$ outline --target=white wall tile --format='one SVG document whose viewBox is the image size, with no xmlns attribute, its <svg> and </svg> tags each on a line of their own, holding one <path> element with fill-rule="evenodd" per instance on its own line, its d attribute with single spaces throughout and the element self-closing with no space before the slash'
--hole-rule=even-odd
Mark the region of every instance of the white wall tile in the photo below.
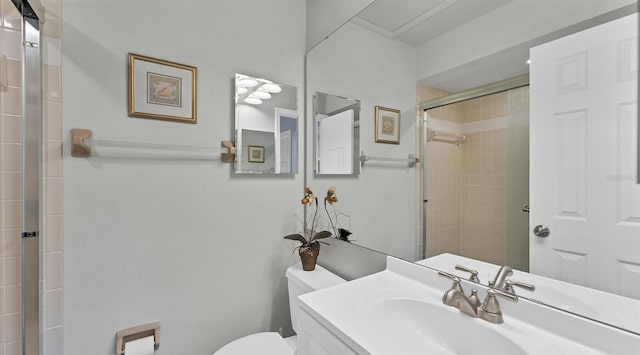
<svg viewBox="0 0 640 355">
<path fill-rule="evenodd" d="M 21 283 L 22 263 L 21 264 L 22 258 L 20 257 L 3 257 L 4 265 L 4 285 L 7 286 L 14 285 L 18 285 Z"/>
<path fill-rule="evenodd" d="M 20 341 L 13 341 L 15 342 L 10 342 L 5 345 L 6 347 L 6 355 L 22 355 L 22 342 Z"/>
<path fill-rule="evenodd" d="M 49 253 L 45 254 L 45 267 L 46 289 L 47 291 L 62 288 L 62 253 L 58 252 L 54 253 Z"/>
<path fill-rule="evenodd" d="M 2 162 L 4 171 L 21 171 L 22 164 L 21 159 L 21 144 L 2 144 L 3 152 L 3 157 Z"/>
<path fill-rule="evenodd" d="M 45 213 L 48 214 L 58 215 L 61 214 L 61 210 L 62 202 L 61 197 L 62 191 L 62 180 L 59 178 L 51 178 L 47 177 L 45 180 L 45 191 L 46 195 L 45 202 Z"/>
<path fill-rule="evenodd" d="M 21 143 L 22 139 L 22 125 L 21 116 L 13 115 L 3 115 L 2 120 L 2 139 L 4 143 Z"/>
<path fill-rule="evenodd" d="M 22 294 L 21 285 L 13 285 L 4 287 L 4 303 L 5 301 L 4 310 L 4 314 L 19 313 L 21 312 L 22 302 Z"/>
<path fill-rule="evenodd" d="M 50 328 L 45 330 L 46 343 L 45 348 L 46 355 L 64 355 L 63 346 L 63 327 L 56 327 L 54 328 Z"/>
<path fill-rule="evenodd" d="M 59 215 L 45 215 L 45 253 L 57 252 L 62 251 L 62 217 Z"/>
<path fill-rule="evenodd" d="M 49 328 L 58 326 L 62 325 L 62 308 L 63 304 L 62 289 L 47 291 L 46 294 L 46 327 Z"/>
</svg>

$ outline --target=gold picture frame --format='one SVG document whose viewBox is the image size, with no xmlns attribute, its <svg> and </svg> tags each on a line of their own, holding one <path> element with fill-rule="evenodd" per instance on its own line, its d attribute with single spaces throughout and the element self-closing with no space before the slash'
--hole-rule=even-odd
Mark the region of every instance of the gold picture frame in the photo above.
<svg viewBox="0 0 640 355">
<path fill-rule="evenodd" d="M 264 163 L 265 161 L 265 148 L 264 146 L 260 146 L 248 145 L 248 162 L 253 163 Z"/>
<path fill-rule="evenodd" d="M 395 109 L 388 108 L 380 106 L 375 106 L 375 143 L 400 144 L 400 111 Z"/>
<path fill-rule="evenodd" d="M 192 66 L 182 64 L 154 58 L 137 54 L 129 53 L 128 58 L 129 67 L 128 82 L 128 116 L 133 117 L 153 119 L 195 124 L 197 123 L 197 68 Z"/>
</svg>

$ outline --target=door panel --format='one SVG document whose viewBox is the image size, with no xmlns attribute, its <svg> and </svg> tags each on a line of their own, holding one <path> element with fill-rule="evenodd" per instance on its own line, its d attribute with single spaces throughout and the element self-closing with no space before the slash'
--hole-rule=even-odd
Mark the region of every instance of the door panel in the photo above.
<svg viewBox="0 0 640 355">
<path fill-rule="evenodd" d="M 548 226 L 551 232 L 548 237 L 542 238 L 530 233 L 530 253 L 531 272 L 631 297 L 640 298 L 640 185 L 636 184 L 637 138 L 637 13 L 531 49 L 531 139 L 530 162 L 531 172 L 530 195 L 531 206 L 530 221 L 531 230 L 538 225 Z"/>
</svg>

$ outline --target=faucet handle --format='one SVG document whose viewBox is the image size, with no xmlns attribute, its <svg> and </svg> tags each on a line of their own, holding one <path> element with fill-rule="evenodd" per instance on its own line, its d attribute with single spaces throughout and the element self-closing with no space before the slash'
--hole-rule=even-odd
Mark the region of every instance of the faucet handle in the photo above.
<svg viewBox="0 0 640 355">
<path fill-rule="evenodd" d="M 513 287 L 514 286 L 516 286 L 532 292 L 535 291 L 535 286 L 531 284 L 526 283 L 517 281 L 513 281 L 509 279 L 505 281 L 505 292 L 515 295 L 515 291 Z"/>
<path fill-rule="evenodd" d="M 461 280 L 459 277 L 443 271 L 438 271 L 438 275 L 449 279 L 453 281 L 452 289 L 455 289 L 461 292 L 463 292 L 461 285 Z"/>
<path fill-rule="evenodd" d="M 487 289 L 487 295 L 482 305 L 478 310 L 478 317 L 491 323 L 500 324 L 504 322 L 502 313 L 496 296 L 500 296 L 513 302 L 517 302 L 518 299 L 517 296 L 499 290 L 491 289 Z"/>
<path fill-rule="evenodd" d="M 454 305 L 454 296 L 457 292 L 464 295 L 464 292 L 461 286 L 461 282 L 460 278 L 454 275 L 447 273 L 443 271 L 438 271 L 438 275 L 442 277 L 448 278 L 453 281 L 453 283 L 449 290 L 446 291 L 442 298 L 443 303 L 450 306 Z"/>
<path fill-rule="evenodd" d="M 470 273 L 470 277 L 469 279 L 470 281 L 480 283 L 480 281 L 478 277 L 478 271 L 471 269 L 461 265 L 456 265 L 455 268 L 457 270 L 466 272 Z"/>
</svg>

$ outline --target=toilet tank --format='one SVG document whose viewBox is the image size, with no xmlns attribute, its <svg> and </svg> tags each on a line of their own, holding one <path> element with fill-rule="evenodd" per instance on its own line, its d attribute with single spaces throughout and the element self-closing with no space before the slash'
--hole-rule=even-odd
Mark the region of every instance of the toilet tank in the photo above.
<svg viewBox="0 0 640 355">
<path fill-rule="evenodd" d="M 289 267 L 286 272 L 288 283 L 289 302 L 292 325 L 293 330 L 297 332 L 297 312 L 299 312 L 299 301 L 298 296 L 321 289 L 347 282 L 345 280 L 316 264 L 315 271 L 303 271 L 300 263 Z"/>
</svg>

